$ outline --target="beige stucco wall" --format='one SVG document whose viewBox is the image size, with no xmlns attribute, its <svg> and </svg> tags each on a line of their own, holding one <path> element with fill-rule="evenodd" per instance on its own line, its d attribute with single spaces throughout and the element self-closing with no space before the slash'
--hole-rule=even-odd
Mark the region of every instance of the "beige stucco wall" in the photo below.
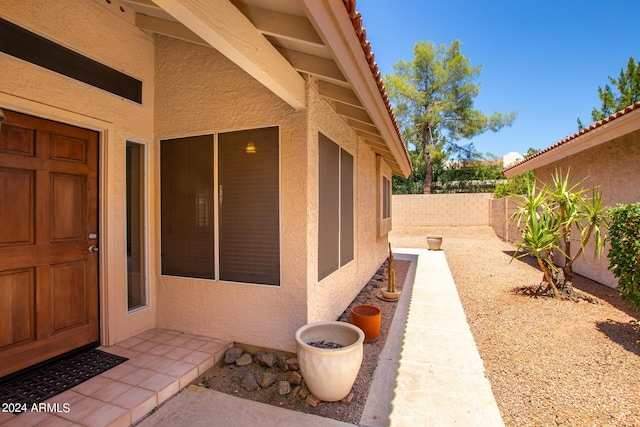
<svg viewBox="0 0 640 427">
<path fill-rule="evenodd" d="M 574 183 L 586 178 L 584 187 L 598 186 L 602 193 L 605 205 L 613 207 L 617 204 L 627 204 L 640 202 L 640 188 L 636 181 L 640 173 L 640 130 L 626 135 L 563 159 L 553 164 L 534 170 L 536 178 L 549 182 L 557 167 L 562 169 L 565 175 L 568 169 L 574 176 Z M 574 271 L 608 286 L 613 287 L 617 286 L 617 280 L 608 269 L 609 262 L 606 256 L 609 249 L 608 245 L 600 260 L 594 259 L 593 248 L 590 244 L 586 249 L 584 255 L 576 262 Z"/>
<path fill-rule="evenodd" d="M 154 45 L 150 36 L 117 17 L 96 2 L 74 0 L 46 1 L 24 0 L 2 0 L 0 8 L 1 17 L 113 68 L 122 71 L 143 81 L 143 101 L 141 105 L 6 55 L 0 53 L 0 107 L 99 131 L 101 135 L 100 207 L 101 311 L 101 338 L 104 344 L 109 344 L 154 326 L 155 322 L 155 306 L 131 315 L 127 314 L 126 280 L 125 203 L 125 143 L 128 138 L 147 143 L 153 142 L 154 68 Z M 150 300 L 156 299 L 152 282 Z M 150 170 L 150 180 L 154 181 L 154 172 Z M 156 243 L 151 235 L 151 246 Z M 151 258 L 151 269 L 156 266 Z"/>
<path fill-rule="evenodd" d="M 305 136 L 306 112 L 297 113 L 273 94 L 215 50 L 158 35 L 156 42 L 157 64 L 156 89 L 156 121 L 157 141 L 167 138 L 276 125 L 280 125 L 281 177 L 281 233 L 282 283 L 280 287 L 219 282 L 207 280 L 162 276 L 158 265 L 158 326 L 261 346 L 295 351 L 294 338 L 295 330 L 306 322 L 306 240 L 307 215 L 306 206 L 307 150 Z M 159 242 L 159 226 L 155 232 Z M 159 168 L 159 156 L 154 160 Z M 157 204 L 160 195 L 156 192 Z"/>
<path fill-rule="evenodd" d="M 489 225 L 489 202 L 492 197 L 491 193 L 460 193 L 454 194 L 408 195 L 393 195 L 392 200 L 392 219 L 393 227 L 446 225 L 455 226 Z"/>
<path fill-rule="evenodd" d="M 337 117 L 328 104 L 320 98 L 312 86 L 309 92 L 309 123 L 307 131 L 307 137 L 309 141 L 309 157 L 308 190 L 309 196 L 307 233 L 309 265 L 307 280 L 309 284 L 308 322 L 327 320 L 335 320 L 351 302 L 387 257 L 387 235 L 377 237 L 378 193 L 378 172 L 376 154 L 355 133 L 344 121 Z M 319 131 L 354 156 L 354 178 L 355 194 L 354 215 L 355 237 L 354 260 L 319 282 L 317 281 L 318 225 L 317 215 L 318 209 L 318 135 Z M 387 164 L 383 162 L 380 168 L 385 174 L 391 172 Z"/>
</svg>

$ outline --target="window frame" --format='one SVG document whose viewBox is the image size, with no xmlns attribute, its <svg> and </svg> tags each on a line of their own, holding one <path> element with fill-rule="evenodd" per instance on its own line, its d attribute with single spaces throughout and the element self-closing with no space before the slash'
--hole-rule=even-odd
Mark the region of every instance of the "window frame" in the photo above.
<svg viewBox="0 0 640 427">
<path fill-rule="evenodd" d="M 140 162 L 141 164 L 141 191 L 140 195 L 142 212 L 140 216 L 142 229 L 140 238 L 141 247 L 143 252 L 141 264 L 144 276 L 143 285 L 143 292 L 144 304 L 133 308 L 129 308 L 129 268 L 127 263 L 126 285 L 127 287 L 127 313 L 132 314 L 146 310 L 151 306 L 150 301 L 149 279 L 150 271 L 150 237 L 149 233 L 150 203 L 149 196 L 150 192 L 149 187 L 149 144 L 145 142 L 130 138 L 125 139 L 125 175 L 128 171 L 128 163 L 126 160 L 127 155 L 126 151 L 129 144 L 137 144 L 142 150 Z M 126 199 L 128 196 L 128 183 L 125 183 L 125 241 L 128 242 L 129 216 L 127 212 L 127 204 Z"/>
<path fill-rule="evenodd" d="M 377 170 L 377 233 L 378 237 L 383 237 L 388 235 L 392 228 L 393 209 L 392 208 L 392 173 L 390 168 L 381 156 L 376 155 Z M 388 198 L 385 200 L 385 179 L 388 183 Z M 388 217 L 385 217 L 386 208 L 388 208 Z M 385 208 L 385 201 L 389 203 Z"/>
<path fill-rule="evenodd" d="M 318 132 L 318 168 L 317 172 L 318 182 L 318 197 L 317 204 L 318 208 L 317 223 L 318 227 L 317 238 L 317 260 L 316 277 L 318 282 L 322 282 L 354 261 L 356 256 L 355 233 L 356 218 L 355 214 L 356 208 L 355 198 L 356 194 L 355 180 L 356 164 L 356 157 L 339 144 L 321 132 Z M 331 171 L 336 170 L 338 175 L 337 183 L 330 180 L 327 184 L 334 184 L 337 191 L 337 212 L 332 212 L 336 217 L 338 232 L 335 241 L 335 251 L 336 257 L 328 268 L 324 268 L 328 263 L 320 259 L 332 251 L 320 242 L 323 231 L 322 221 L 323 217 L 322 209 L 323 200 L 322 178 L 321 145 L 327 142 L 336 146 L 337 165 L 330 164 Z M 351 217 L 349 234 L 350 238 L 350 258 L 346 260 L 343 256 L 344 243 L 343 234 L 344 207 L 343 200 L 345 188 L 343 178 L 344 171 L 343 164 L 344 155 L 348 155 L 351 160 L 350 164 L 351 178 L 350 194 L 351 198 L 350 205 Z"/>
<path fill-rule="evenodd" d="M 204 278 L 166 274 L 161 269 L 160 274 L 163 277 L 169 277 L 179 279 L 192 280 L 253 286 L 258 286 L 272 288 L 281 288 L 283 275 L 282 254 L 283 249 L 282 240 L 282 134 L 280 125 L 275 124 L 261 126 L 242 128 L 220 130 L 202 134 L 161 138 L 160 143 L 165 140 L 203 136 L 213 136 L 213 157 L 211 160 L 213 164 L 213 225 L 214 229 L 213 244 L 213 253 L 214 271 L 213 278 Z M 279 275 L 278 284 L 272 284 L 241 282 L 220 279 L 220 215 L 219 200 L 220 194 L 219 187 L 220 183 L 219 170 L 219 135 L 228 133 L 266 129 L 277 128 L 277 166 L 278 182 L 277 186 L 278 196 L 278 231 L 277 233 L 279 241 L 278 252 L 278 263 Z M 160 210 L 160 221 L 162 224 L 162 213 Z M 160 195 L 162 190 L 160 182 Z M 160 268 L 162 264 L 162 260 L 160 259 Z M 157 255 L 161 258 L 161 253 Z M 160 243 L 162 247 L 162 238 Z"/>
</svg>

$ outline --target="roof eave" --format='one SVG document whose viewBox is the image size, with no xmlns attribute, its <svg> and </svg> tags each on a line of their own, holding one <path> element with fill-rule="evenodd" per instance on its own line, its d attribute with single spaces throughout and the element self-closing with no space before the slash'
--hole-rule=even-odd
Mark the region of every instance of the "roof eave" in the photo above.
<svg viewBox="0 0 640 427">
<path fill-rule="evenodd" d="M 397 126 L 393 121 L 378 84 L 372 73 L 371 68 L 365 57 L 362 46 L 354 30 L 354 26 L 346 10 L 343 0 L 299 0 L 323 41 L 333 53 L 339 67 L 352 86 L 354 91 L 371 117 L 399 167 L 394 172 L 405 177 L 409 176 L 412 171 L 412 166 L 404 143 L 399 134 Z"/>
<path fill-rule="evenodd" d="M 640 129 L 640 103 L 636 103 L 626 109 L 619 112 L 584 129 L 525 159 L 504 170 L 504 174 L 508 179 L 527 172 L 553 163 L 569 156 L 589 149 L 614 139 Z"/>
</svg>

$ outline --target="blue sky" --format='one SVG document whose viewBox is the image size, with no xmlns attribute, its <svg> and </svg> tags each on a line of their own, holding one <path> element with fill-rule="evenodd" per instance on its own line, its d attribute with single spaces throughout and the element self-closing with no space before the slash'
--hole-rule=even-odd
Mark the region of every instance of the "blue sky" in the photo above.
<svg viewBox="0 0 640 427">
<path fill-rule="evenodd" d="M 617 77 L 631 56 L 640 61 L 640 43 L 638 39 L 640 0 L 541 0 L 537 1 L 507 0 L 492 1 L 462 0 L 435 1 L 431 0 L 357 0 L 355 9 L 360 12 L 380 70 L 384 74 L 393 73 L 392 66 L 400 60 L 409 61 L 413 58 L 413 46 L 417 40 L 433 41 L 437 44 L 449 44 L 456 39 L 462 42 L 461 53 L 469 59 L 472 66 L 483 65 L 478 82 L 482 85 L 474 106 L 485 113 L 517 111 L 518 116 L 513 125 L 496 133 L 490 131 L 473 139 L 476 149 L 499 156 L 515 150 L 523 155 L 530 147 L 543 149 L 578 131 L 576 120 L 579 116 L 585 125 L 591 124 L 591 109 L 600 106 L 597 88 L 608 83 L 608 76 Z"/>
</svg>

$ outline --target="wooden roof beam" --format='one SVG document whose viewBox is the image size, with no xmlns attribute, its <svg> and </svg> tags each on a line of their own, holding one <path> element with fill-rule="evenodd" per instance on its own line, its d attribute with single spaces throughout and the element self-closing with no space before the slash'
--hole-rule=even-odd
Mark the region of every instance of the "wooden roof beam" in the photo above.
<svg viewBox="0 0 640 427">
<path fill-rule="evenodd" d="M 237 8 L 227 0 L 210 0 L 206 2 L 199 0 L 153 0 L 157 5 L 233 62 L 296 110 L 305 108 L 305 81 L 284 57 L 283 58 L 273 46 Z"/>
</svg>

